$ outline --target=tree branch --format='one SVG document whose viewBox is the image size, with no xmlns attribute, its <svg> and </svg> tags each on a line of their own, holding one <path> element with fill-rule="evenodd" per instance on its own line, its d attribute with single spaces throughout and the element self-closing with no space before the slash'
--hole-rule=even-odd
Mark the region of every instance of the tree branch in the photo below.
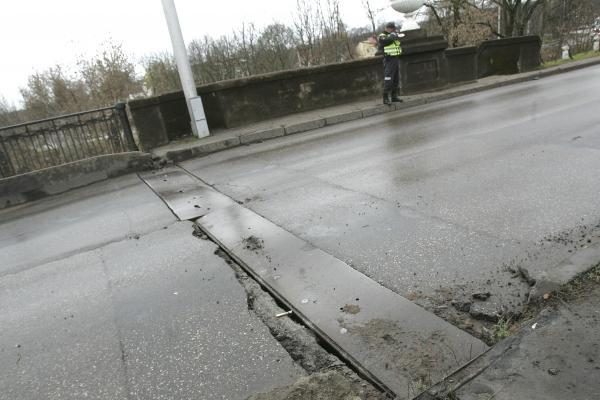
<svg viewBox="0 0 600 400">
<path fill-rule="evenodd" d="M 444 29 L 444 27 L 441 18 L 438 13 L 436 9 L 433 5 L 429 4 L 426 4 L 426 8 L 427 7 L 431 9 L 435 17 L 437 22 L 442 29 Z"/>
<path fill-rule="evenodd" d="M 490 22 L 476 22 L 475 25 L 479 25 L 488 27 L 489 28 L 491 33 L 501 38 L 505 38 L 506 36 L 498 32 L 497 31 L 492 25 Z"/>
</svg>

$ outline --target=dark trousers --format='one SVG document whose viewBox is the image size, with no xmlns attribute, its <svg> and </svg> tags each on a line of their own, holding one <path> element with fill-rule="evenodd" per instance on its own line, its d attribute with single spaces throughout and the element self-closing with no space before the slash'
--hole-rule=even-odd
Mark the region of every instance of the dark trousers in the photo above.
<svg viewBox="0 0 600 400">
<path fill-rule="evenodd" d="M 401 85 L 400 76 L 400 66 L 399 57 L 385 56 L 383 60 L 384 66 L 384 92 L 392 92 L 400 89 Z"/>
</svg>

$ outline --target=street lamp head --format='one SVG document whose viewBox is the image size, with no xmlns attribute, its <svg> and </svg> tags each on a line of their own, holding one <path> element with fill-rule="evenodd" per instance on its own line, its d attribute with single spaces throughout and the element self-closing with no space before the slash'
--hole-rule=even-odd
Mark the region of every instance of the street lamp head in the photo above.
<svg viewBox="0 0 600 400">
<path fill-rule="evenodd" d="M 396 11 L 405 15 L 406 21 L 403 26 L 402 31 L 406 31 L 417 30 L 420 28 L 416 20 L 416 14 L 419 9 L 426 4 L 427 4 L 427 0 L 390 0 L 390 6 Z"/>
<path fill-rule="evenodd" d="M 395 11 L 405 14 L 409 14 L 414 12 L 426 4 L 426 0 L 390 0 L 391 6 Z"/>
</svg>

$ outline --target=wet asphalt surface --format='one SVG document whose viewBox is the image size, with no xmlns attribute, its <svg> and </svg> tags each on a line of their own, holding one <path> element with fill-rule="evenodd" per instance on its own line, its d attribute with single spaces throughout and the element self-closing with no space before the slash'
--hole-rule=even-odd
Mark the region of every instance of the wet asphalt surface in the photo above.
<svg viewBox="0 0 600 400">
<path fill-rule="evenodd" d="M 401 112 L 393 113 L 237 149 L 186 162 L 181 165 L 207 183 L 280 226 L 342 260 L 388 288 L 451 320 L 455 318 L 451 301 L 470 301 L 485 311 L 518 314 L 526 300 L 530 285 L 513 271 L 520 265 L 537 272 L 566 258 L 579 247 L 599 240 L 597 229 L 600 216 L 600 115 L 596 110 L 600 101 L 600 68 L 593 68 L 489 91 Z M 492 293 L 486 302 L 473 301 L 472 293 Z"/>
<path fill-rule="evenodd" d="M 491 298 L 476 304 L 483 308 L 520 310 L 530 286 L 512 271 L 517 265 L 539 272 L 600 238 L 597 227 L 600 220 L 600 117 L 596 111 L 600 98 L 600 68 L 595 67 L 538 81 L 517 85 L 238 149 L 187 162 L 182 165 L 208 183 L 278 225 L 340 259 L 390 289 L 452 321 L 450 300 L 471 301 L 473 292 L 490 292 Z M 213 254 L 214 244 L 191 237 L 191 224 L 178 222 L 161 201 L 134 175 L 0 212 L 0 399 L 74 398 L 147 399 L 212 398 L 242 399 L 252 394 L 289 384 L 304 374 L 247 307 L 245 294 L 228 266 Z"/>
<path fill-rule="evenodd" d="M 0 211 L 0 400 L 48 399 L 244 399 L 251 395 L 291 383 L 305 374 L 273 337 L 266 326 L 248 309 L 246 294 L 230 267 L 214 253 L 216 244 L 193 237 L 191 222 L 179 222 L 157 196 L 134 174 L 22 206 Z"/>
</svg>

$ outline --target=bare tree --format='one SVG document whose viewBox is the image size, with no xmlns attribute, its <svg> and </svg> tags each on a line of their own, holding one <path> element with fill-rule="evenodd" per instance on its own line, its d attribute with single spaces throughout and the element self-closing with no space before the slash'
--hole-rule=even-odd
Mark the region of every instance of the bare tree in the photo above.
<svg viewBox="0 0 600 400">
<path fill-rule="evenodd" d="M 169 53 L 160 53 L 145 57 L 142 61 L 145 70 L 144 81 L 144 86 L 147 92 L 151 95 L 155 95 L 182 89 L 175 60 Z"/>
<path fill-rule="evenodd" d="M 51 86 L 47 73 L 34 73 L 28 77 L 27 87 L 19 89 L 23 98 L 24 106 L 29 118 L 34 119 L 38 119 L 55 113 L 53 105 L 54 101 L 51 91 Z"/>
<path fill-rule="evenodd" d="M 294 38 L 293 31 L 284 25 L 275 23 L 268 26 L 262 31 L 258 39 L 256 53 L 254 54 L 255 60 L 253 60 L 258 73 L 262 73 L 293 68 L 295 66 L 294 53 Z"/>
<path fill-rule="evenodd" d="M 525 34 L 528 23 L 533 16 L 536 9 L 544 4 L 546 0 L 490 0 L 500 8 L 501 16 L 501 35 L 505 37 L 516 36 L 521 36 Z"/>
<path fill-rule="evenodd" d="M 193 71 L 197 84 L 201 84 L 305 66 L 344 61 L 355 57 L 355 45 L 368 36 L 368 32 L 362 29 L 356 29 L 349 31 L 341 17 L 340 0 L 296 0 L 297 10 L 292 27 L 274 23 L 260 30 L 253 24 L 242 24 L 240 29 L 217 38 L 206 36 L 191 42 L 188 48 Z M 31 75 L 25 87 L 21 89 L 24 107 L 23 113 L 29 118 L 41 118 L 63 113 L 110 105 L 141 93 L 153 95 L 181 89 L 174 58 L 166 53 L 150 55 L 139 60 L 145 71 L 142 79 L 136 76 L 135 66 L 120 44 L 108 41 L 96 56 L 78 61 L 76 71 L 68 74 L 66 69 L 59 66 Z M 364 4 L 369 12 L 372 28 L 375 29 L 375 12 L 368 1 L 364 0 Z M 12 111 L 2 104 L 1 115 L 7 115 Z"/>
<path fill-rule="evenodd" d="M 294 27 L 297 41 L 298 59 L 301 66 L 308 66 L 319 63 L 318 46 L 318 37 L 320 37 L 320 18 L 313 2 L 305 0 L 296 0 L 296 10 L 294 22 Z"/>
<path fill-rule="evenodd" d="M 0 126 L 7 126 L 17 124 L 23 122 L 19 112 L 14 105 L 9 103 L 5 98 L 5 97 L 0 95 Z"/>
<path fill-rule="evenodd" d="M 490 4 L 484 1 L 462 0 L 441 0 L 429 5 L 428 5 L 431 17 L 429 22 L 424 25 L 430 34 L 441 34 L 445 36 L 451 47 L 455 47 L 469 45 L 475 45 L 484 40 L 489 39 L 491 34 L 499 35 L 494 26 L 496 19 L 497 12 L 495 8 L 490 7 Z"/>
<path fill-rule="evenodd" d="M 85 84 L 91 98 L 95 105 L 106 105 L 125 100 L 131 95 L 142 91 L 142 84 L 137 78 L 135 72 L 135 65 L 124 51 L 121 44 L 110 41 L 107 41 L 100 52 L 93 59 L 80 59 L 78 63 L 79 65 L 79 73 Z"/>
<path fill-rule="evenodd" d="M 127 100 L 131 95 L 141 92 L 142 85 L 135 75 L 135 65 L 123 51 L 121 45 L 109 42 L 97 57 L 77 62 L 79 69 L 72 73 L 67 73 L 67 69 L 61 66 L 56 66 L 41 72 L 37 72 L 29 76 L 26 86 L 20 89 L 23 100 L 23 110 L 19 113 L 26 119 L 38 119 L 60 114 L 113 105 L 118 101 Z"/>
<path fill-rule="evenodd" d="M 378 11 L 374 10 L 369 0 L 362 0 L 362 5 L 364 9 L 371 26 L 373 35 L 377 35 L 377 17 Z"/>
<path fill-rule="evenodd" d="M 294 22 L 294 32 L 296 37 L 299 66 L 305 66 L 344 61 L 353 57 L 353 48 L 355 44 L 350 41 L 347 28 L 341 17 L 340 0 L 319 0 L 313 1 L 297 0 L 297 7 Z"/>
<path fill-rule="evenodd" d="M 257 41 L 259 34 L 254 24 L 248 24 L 244 23 L 239 31 L 234 34 L 234 39 L 240 48 L 237 50 L 238 66 L 242 76 L 248 76 L 256 74 L 257 48 Z"/>
<path fill-rule="evenodd" d="M 572 52 L 576 53 L 592 49 L 592 31 L 595 18 L 600 10 L 600 5 L 591 0 L 563 0 L 559 2 L 551 2 L 548 11 L 547 19 L 552 21 L 551 25 L 553 28 L 553 36 L 558 39 L 558 48 L 568 43 Z"/>
</svg>

